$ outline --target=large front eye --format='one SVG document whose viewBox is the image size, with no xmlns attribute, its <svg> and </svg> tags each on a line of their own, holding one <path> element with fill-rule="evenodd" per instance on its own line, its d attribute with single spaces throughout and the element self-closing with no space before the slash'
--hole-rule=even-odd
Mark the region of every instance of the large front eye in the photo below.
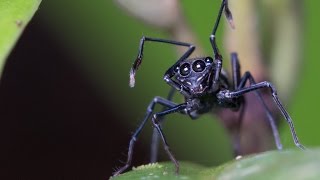
<svg viewBox="0 0 320 180">
<path fill-rule="evenodd" d="M 192 66 L 192 69 L 196 72 L 201 72 L 205 69 L 206 65 L 205 65 L 204 61 L 200 60 L 198 60 L 194 62 Z"/>
<path fill-rule="evenodd" d="M 190 72 L 190 65 L 187 63 L 185 63 L 181 65 L 180 68 L 180 74 L 183 76 L 187 76 Z"/>
</svg>

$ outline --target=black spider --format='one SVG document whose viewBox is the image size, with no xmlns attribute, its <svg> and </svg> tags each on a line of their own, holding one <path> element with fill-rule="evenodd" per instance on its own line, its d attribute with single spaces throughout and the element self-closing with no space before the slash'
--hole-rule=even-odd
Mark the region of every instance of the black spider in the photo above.
<svg viewBox="0 0 320 180">
<path fill-rule="evenodd" d="M 152 123 L 157 130 L 163 142 L 165 150 L 174 164 L 176 169 L 177 174 L 179 170 L 179 164 L 170 150 L 169 146 L 160 126 L 163 116 L 176 112 L 188 115 L 193 119 L 197 118 L 201 114 L 206 113 L 214 107 L 230 108 L 237 111 L 243 102 L 244 98 L 243 95 L 250 92 L 254 92 L 263 106 L 268 116 L 275 140 L 277 149 L 281 150 L 282 146 L 277 128 L 273 118 L 258 90 L 264 88 L 269 88 L 271 92 L 274 101 L 289 125 L 295 145 L 301 149 L 306 148 L 300 143 L 296 134 L 292 120 L 278 98 L 275 87 L 269 82 L 265 81 L 256 83 L 250 72 L 246 72 L 241 78 L 240 73 L 240 66 L 236 53 L 231 53 L 232 75 L 232 82 L 230 83 L 222 70 L 222 57 L 215 42 L 215 36 L 223 10 L 229 22 L 233 27 L 232 19 L 232 15 L 228 7 L 228 0 L 223 0 L 210 38 L 210 42 L 213 48 L 214 58 L 209 57 L 191 58 L 187 59 L 196 47 L 192 44 L 170 40 L 142 37 L 140 43 L 138 56 L 133 65 L 130 72 L 130 86 L 133 87 L 135 83 L 135 74 L 142 61 L 144 44 L 147 41 L 164 43 L 187 47 L 189 48 L 176 63 L 169 68 L 164 75 L 164 79 L 167 83 L 184 96 L 185 102 L 181 104 L 177 104 L 167 99 L 160 97 L 155 97 L 149 105 L 143 121 L 132 136 L 129 144 L 128 157 L 125 165 L 113 174 L 114 176 L 118 175 L 127 169 L 131 163 L 134 144 L 137 138 L 148 119 L 152 116 Z M 165 107 L 163 111 L 157 113 L 153 113 L 154 108 L 157 103 Z M 250 86 L 245 86 L 248 81 Z"/>
</svg>

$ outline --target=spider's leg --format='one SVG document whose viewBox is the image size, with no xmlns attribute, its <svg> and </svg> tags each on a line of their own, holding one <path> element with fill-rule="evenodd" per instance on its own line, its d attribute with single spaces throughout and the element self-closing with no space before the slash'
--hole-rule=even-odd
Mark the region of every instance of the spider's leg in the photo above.
<svg viewBox="0 0 320 180">
<path fill-rule="evenodd" d="M 215 37 L 220 21 L 223 10 L 225 6 L 225 0 L 223 0 L 219 10 L 217 18 L 214 25 L 213 30 L 210 36 L 210 40 L 214 53 L 215 59 L 220 58 L 221 54 L 220 56 L 219 50 L 216 44 Z"/>
<path fill-rule="evenodd" d="M 166 75 L 169 71 L 171 73 L 167 74 L 171 77 L 173 76 L 175 72 L 174 69 L 176 65 L 177 64 L 178 64 L 183 60 L 190 56 L 190 54 L 194 51 L 195 47 L 194 45 L 188 43 L 171 40 L 162 39 L 156 38 L 147 37 L 143 36 L 140 41 L 139 49 L 137 57 L 133 64 L 131 69 L 130 72 L 130 81 L 129 85 L 132 87 L 134 87 L 135 83 L 135 74 L 142 62 L 143 55 L 144 49 L 144 44 L 146 41 L 153 42 L 163 43 L 168 44 L 180 46 L 184 46 L 189 48 L 180 58 L 167 72 Z"/>
<path fill-rule="evenodd" d="M 142 122 L 141 123 L 132 136 L 129 145 L 127 157 L 127 160 L 124 166 L 120 168 L 120 169 L 113 173 L 113 176 L 116 176 L 120 174 L 126 170 L 131 164 L 133 152 L 134 145 L 141 131 L 145 125 L 147 121 L 150 117 L 153 111 L 156 104 L 158 104 L 171 108 L 176 106 L 176 104 L 170 101 L 160 97 L 155 97 L 148 106 L 147 111 Z"/>
<path fill-rule="evenodd" d="M 223 0 L 220 7 L 217 18 L 214 25 L 212 32 L 209 39 L 212 47 L 213 48 L 215 63 L 215 72 L 213 80 L 212 87 L 211 87 L 213 90 L 218 89 L 219 85 L 218 84 L 221 72 L 222 66 L 222 56 L 219 52 L 218 45 L 217 47 L 216 40 L 216 34 L 220 21 L 224 9 L 227 18 L 229 21 L 231 25 L 233 25 L 232 20 L 232 16 L 231 12 L 228 7 L 228 2 L 227 0 Z"/>
<path fill-rule="evenodd" d="M 231 59 L 233 79 L 234 88 L 235 90 L 243 88 L 246 84 L 247 81 L 249 80 L 250 85 L 256 84 L 255 80 L 254 79 L 250 72 L 246 72 L 242 78 L 240 80 L 240 67 L 239 60 L 236 52 L 231 54 Z M 278 130 L 276 125 L 275 120 L 265 102 L 262 97 L 261 93 L 257 90 L 258 91 L 254 91 L 255 95 L 256 96 L 263 107 L 266 113 L 268 120 L 269 123 L 271 127 L 275 141 L 277 149 L 280 150 L 282 149 L 282 146 Z"/>
<path fill-rule="evenodd" d="M 231 27 L 234 29 L 235 27 L 233 20 L 232 14 L 229 8 L 228 1 L 229 0 L 225 0 L 225 15 Z"/>
<path fill-rule="evenodd" d="M 163 142 L 164 148 L 172 162 L 175 164 L 176 172 L 177 174 L 179 171 L 179 164 L 178 162 L 170 150 L 169 146 L 165 137 L 163 133 L 162 129 L 160 125 L 161 121 L 159 118 L 172 113 L 179 112 L 183 111 L 187 106 L 187 104 L 185 103 L 178 105 L 174 107 L 168 109 L 164 111 L 157 113 L 154 114 L 152 120 L 152 121 L 160 136 Z"/>
<path fill-rule="evenodd" d="M 140 41 L 139 49 L 137 58 L 136 58 L 130 71 L 130 81 L 129 83 L 130 87 L 134 87 L 135 83 L 135 74 L 139 67 L 142 62 L 144 45 L 145 41 L 156 42 L 169 44 L 173 45 L 182 46 L 188 47 L 188 49 L 178 60 L 178 61 L 167 70 L 164 76 L 164 80 L 171 86 L 177 90 L 186 97 L 190 97 L 190 92 L 184 87 L 175 81 L 171 79 L 175 74 L 176 73 L 175 69 L 179 63 L 189 57 L 195 49 L 194 45 L 188 43 L 171 40 L 162 39 L 156 38 L 152 38 L 143 36 Z"/>
<path fill-rule="evenodd" d="M 217 31 L 220 21 L 223 11 L 223 10 L 225 11 L 225 15 L 228 21 L 232 28 L 234 28 L 234 25 L 231 10 L 230 12 L 228 0 L 222 0 L 222 2 L 219 10 L 218 15 L 213 28 L 212 32 L 210 36 L 210 41 L 212 45 L 214 52 L 215 55 L 219 54 L 219 51 L 215 42 L 215 35 Z"/>
<path fill-rule="evenodd" d="M 236 132 L 231 133 L 233 146 L 233 149 L 235 157 L 241 154 L 240 136 L 240 131 L 242 123 L 244 112 L 246 106 L 244 98 L 241 98 L 241 101 L 239 98 L 240 103 L 238 104 L 241 104 L 239 108 L 239 115 L 236 120 L 237 126 L 236 124 L 235 129 L 232 129 Z M 240 83 L 240 77 L 241 79 L 240 72 L 240 65 L 236 53 L 231 53 L 231 57 L 232 73 L 232 89 L 235 90 L 238 88 L 238 84 Z"/>
<path fill-rule="evenodd" d="M 282 150 L 282 145 L 280 137 L 274 117 L 272 115 L 271 111 L 270 111 L 262 97 L 262 96 L 259 90 L 254 91 L 254 92 L 260 103 L 262 104 L 267 116 L 269 124 L 270 124 L 273 134 L 275 140 L 276 146 L 278 150 Z M 245 83 L 242 83 L 241 81 L 240 86 L 243 85 L 244 86 L 246 81 L 249 80 L 250 85 L 252 85 L 256 84 L 256 83 L 253 77 L 250 72 L 246 72 L 244 75 L 242 81 Z M 290 116 L 288 122 L 290 125 L 289 121 L 290 121 L 292 122 Z M 277 96 L 276 99 L 280 102 Z M 239 88 L 240 89 L 242 87 L 239 87 Z M 282 109 L 284 110 L 283 106 Z M 281 103 L 280 105 L 282 106 Z M 278 107 L 280 108 L 279 105 Z M 287 112 L 286 114 L 288 114 Z M 293 130 L 294 132 L 294 129 Z"/>
<path fill-rule="evenodd" d="M 232 52 L 234 53 L 231 53 L 231 60 L 232 72 L 233 88 L 234 90 L 238 89 L 239 84 L 241 79 L 241 75 L 240 75 L 241 73 L 239 61 L 237 54 L 237 53 Z"/>
<path fill-rule="evenodd" d="M 221 97 L 229 99 L 231 98 L 239 97 L 247 93 L 254 91 L 256 91 L 263 88 L 269 88 L 271 92 L 273 99 L 283 116 L 286 120 L 290 128 L 290 129 L 295 145 L 301 149 L 305 149 L 305 147 L 300 143 L 296 134 L 293 122 L 290 116 L 283 106 L 278 97 L 277 92 L 274 86 L 269 82 L 265 81 L 258 83 L 252 83 L 254 82 L 252 77 L 250 73 L 246 73 L 247 78 L 243 78 L 243 80 L 239 85 L 239 89 L 232 91 L 228 91 L 220 92 Z M 252 82 L 250 86 L 248 87 L 242 87 L 246 84 L 244 79 L 248 79 L 249 77 L 250 82 Z M 277 146 L 279 145 L 281 144 L 277 144 Z"/>
<path fill-rule="evenodd" d="M 159 134 L 156 128 L 154 128 L 153 131 L 151 143 L 150 158 L 150 163 L 154 163 L 157 162 L 158 157 L 159 141 Z M 169 92 L 167 98 L 167 100 L 171 101 L 176 90 L 172 87 Z M 161 117 L 158 119 L 163 119 L 158 121 L 163 121 L 165 120 L 163 118 L 165 117 Z M 163 107 L 162 111 L 165 111 L 167 108 L 168 107 Z M 160 122 L 160 126 L 162 125 Z"/>
</svg>

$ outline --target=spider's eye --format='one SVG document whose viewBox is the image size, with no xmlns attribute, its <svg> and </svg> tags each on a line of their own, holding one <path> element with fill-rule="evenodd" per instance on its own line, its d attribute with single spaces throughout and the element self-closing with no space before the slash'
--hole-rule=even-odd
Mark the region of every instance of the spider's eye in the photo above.
<svg viewBox="0 0 320 180">
<path fill-rule="evenodd" d="M 175 66 L 174 69 L 175 72 L 178 72 L 179 70 L 179 66 Z"/>
<path fill-rule="evenodd" d="M 205 60 L 206 63 L 212 63 L 213 61 L 214 60 L 210 57 L 206 57 Z"/>
<path fill-rule="evenodd" d="M 205 65 L 204 61 L 200 60 L 198 60 L 194 62 L 192 66 L 192 69 L 196 72 L 201 72 L 205 69 L 206 65 Z"/>
<path fill-rule="evenodd" d="M 185 63 L 181 65 L 180 68 L 180 74 L 183 76 L 187 76 L 190 72 L 190 65 L 187 63 Z"/>
</svg>

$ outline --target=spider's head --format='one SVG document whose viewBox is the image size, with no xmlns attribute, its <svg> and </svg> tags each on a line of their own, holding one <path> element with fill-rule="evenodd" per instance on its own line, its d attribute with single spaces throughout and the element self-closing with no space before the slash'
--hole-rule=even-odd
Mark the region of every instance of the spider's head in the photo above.
<svg viewBox="0 0 320 180">
<path fill-rule="evenodd" d="M 191 94 L 200 94 L 204 92 L 209 86 L 209 80 L 210 74 L 212 74 L 214 69 L 213 66 L 214 66 L 213 59 L 210 57 L 206 57 L 202 58 L 187 59 L 179 63 L 175 69 L 176 74 L 176 78 L 178 81 L 180 83 L 190 90 Z"/>
</svg>

